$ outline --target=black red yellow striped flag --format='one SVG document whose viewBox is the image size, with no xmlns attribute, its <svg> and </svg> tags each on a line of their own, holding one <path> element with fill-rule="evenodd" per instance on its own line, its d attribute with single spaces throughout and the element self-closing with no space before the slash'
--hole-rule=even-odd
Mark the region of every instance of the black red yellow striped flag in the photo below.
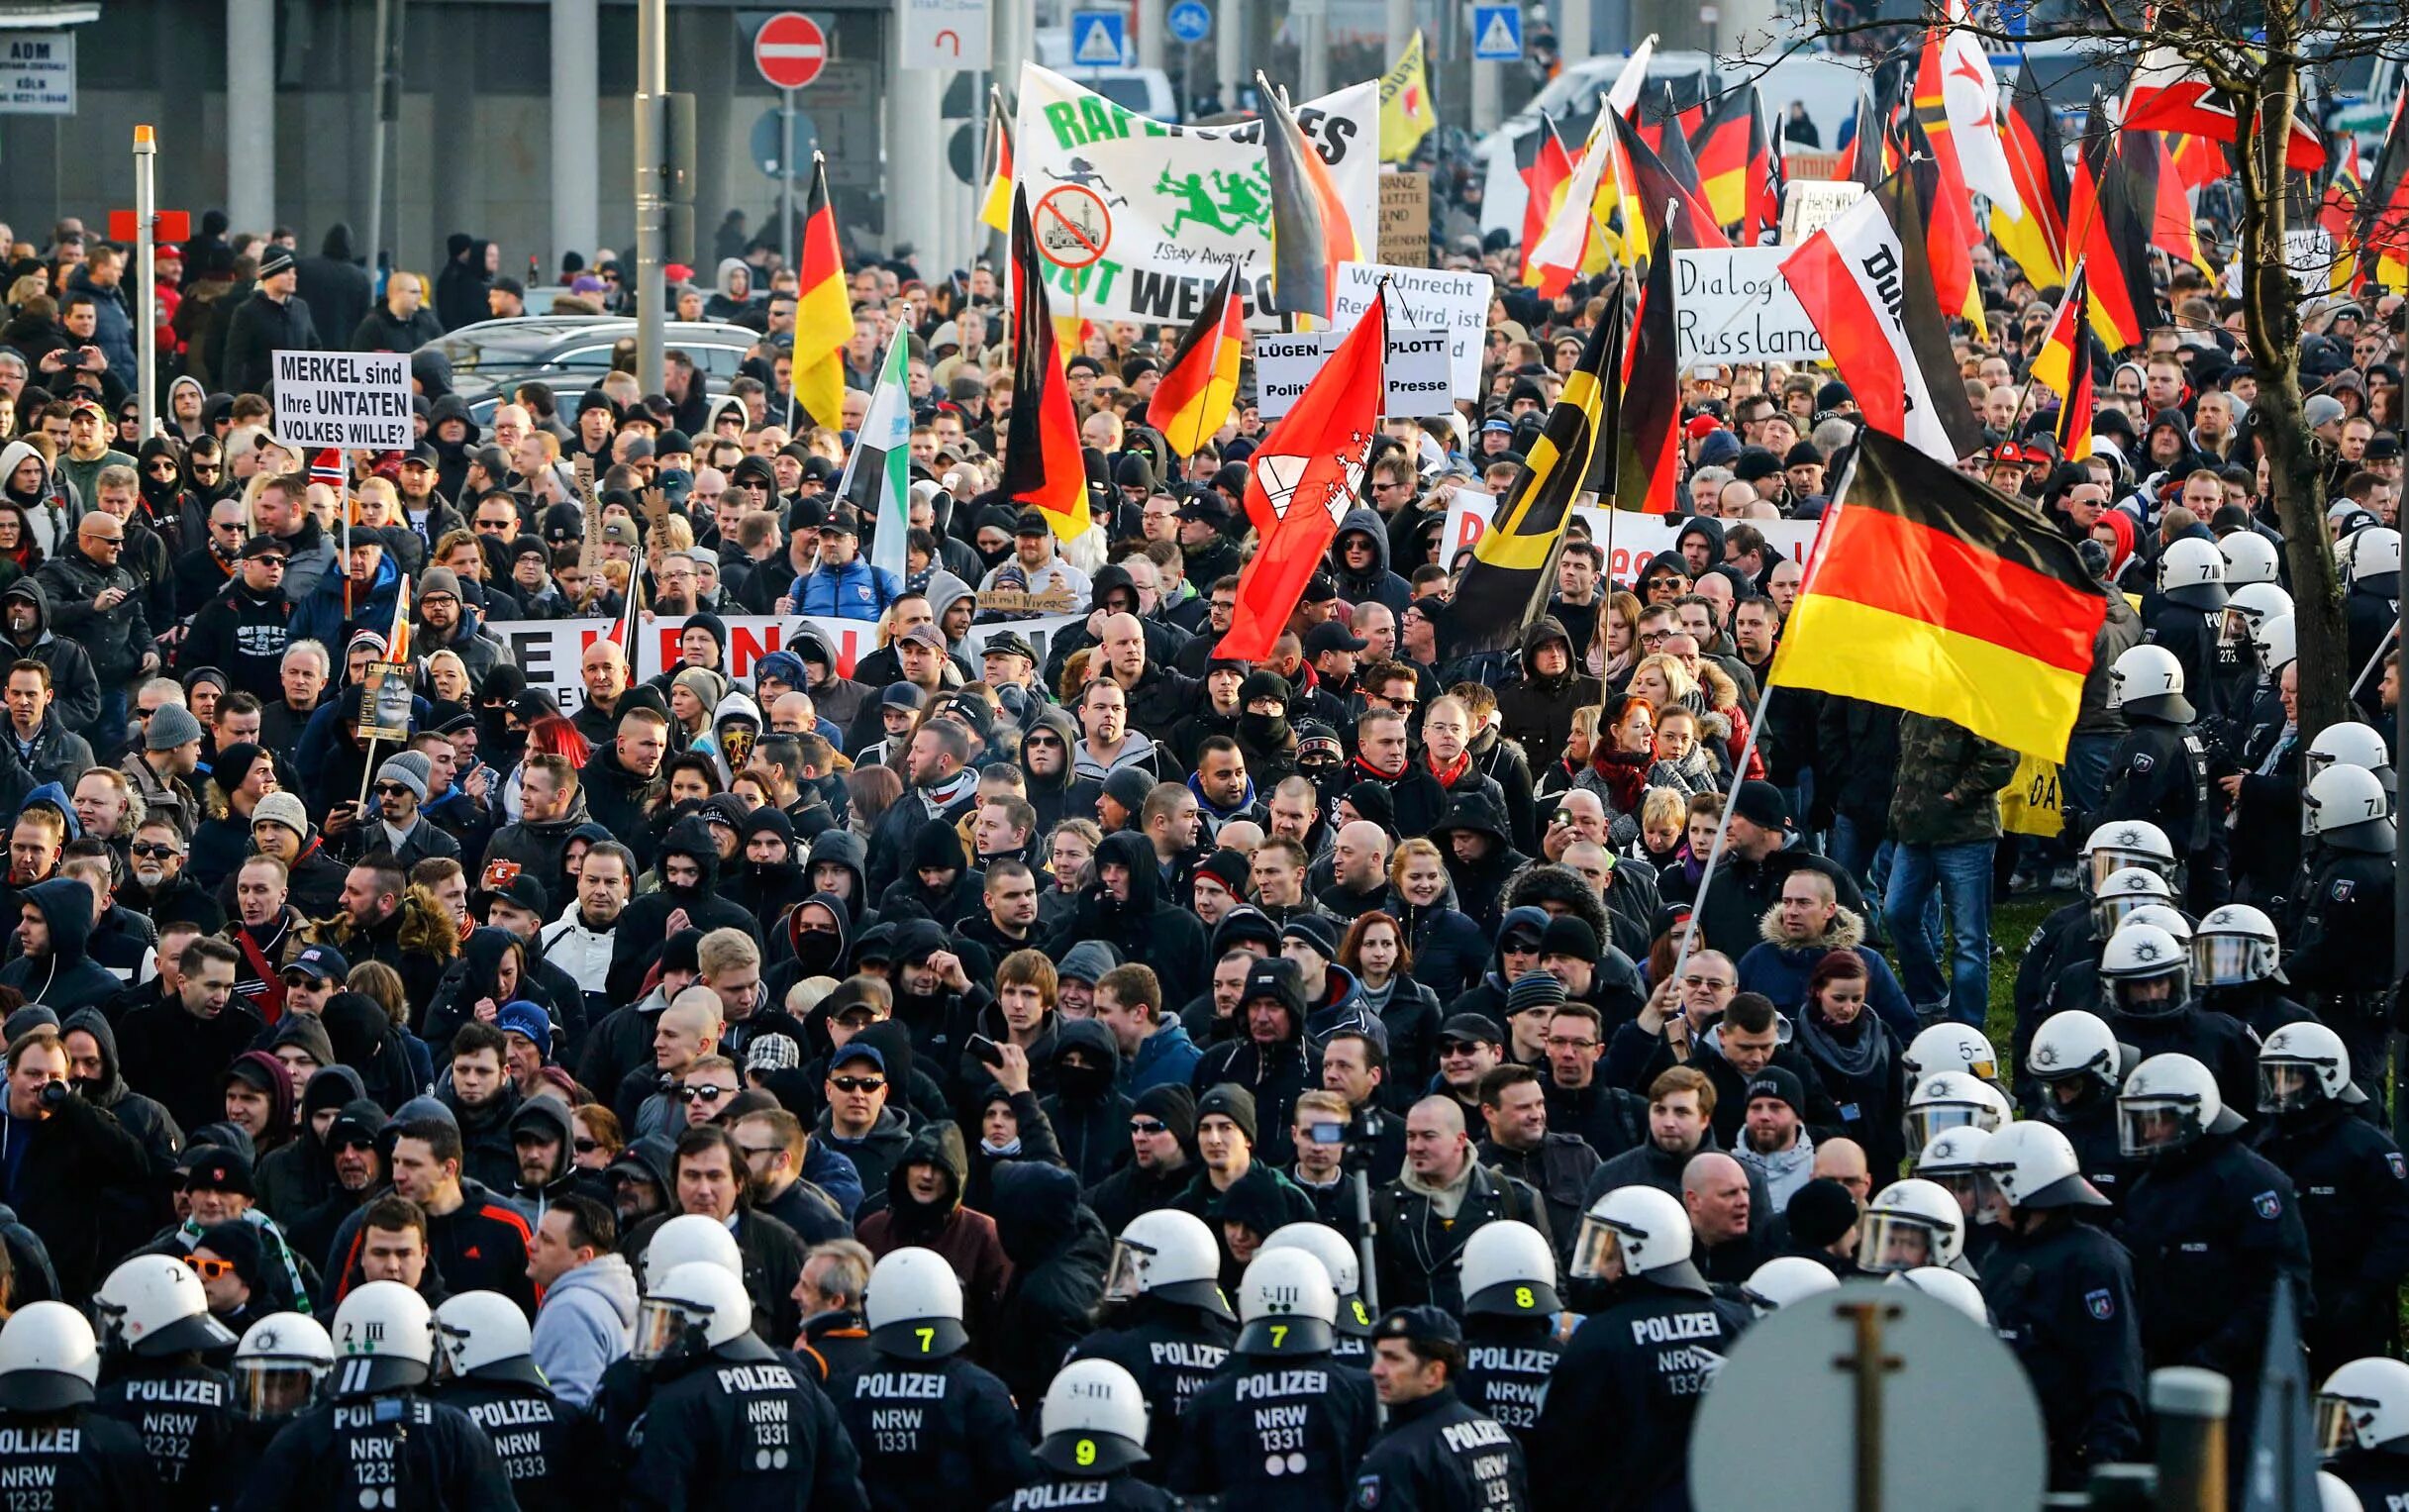
<svg viewBox="0 0 2409 1512">
<path fill-rule="evenodd" d="M 842 401 L 845 388 L 844 350 L 854 330 L 824 158 L 815 151 L 799 252 L 798 298 L 791 365 L 794 400 L 813 425 L 836 429 L 842 426 Z"/>
<path fill-rule="evenodd" d="M 1365 245 L 1320 154 L 1307 138 L 1286 101 L 1259 72 L 1256 79 L 1264 101 L 1262 138 L 1268 181 L 1272 236 L 1273 311 L 1328 320 L 1332 315 L 1341 262 L 1361 259 Z"/>
<path fill-rule="evenodd" d="M 1728 227 L 1741 222 L 1747 213 L 1754 190 L 1753 173 L 1761 174 L 1757 151 L 1762 140 L 1757 94 L 1754 83 L 1725 92 L 1711 103 L 1706 118 L 1688 145 L 1703 194 L 1718 225 Z"/>
<path fill-rule="evenodd" d="M 1987 486 L 1896 438 L 1866 429 L 1841 484 L 1766 682 L 1813 688 L 1945 719 L 2020 752 L 2062 760 L 2106 607 L 2104 589 L 2082 566 L 2072 544 L 2025 501 Z"/>
<path fill-rule="evenodd" d="M 1671 255 L 1653 260 L 1642 289 L 1629 350 L 1622 368 L 1619 450 L 1613 499 L 1616 508 L 1655 514 L 1668 513 L 1673 503 L 1679 454 L 1680 385 L 1676 357 L 1676 337 Z"/>
<path fill-rule="evenodd" d="M 2068 263 L 2065 217 L 2069 191 L 2060 137 L 2054 108 L 2033 77 L 2030 62 L 2008 93 L 2009 105 L 2000 131 L 2001 143 L 2022 203 L 2023 215 L 2011 216 L 2002 205 L 1993 207 L 1989 228 L 2000 247 L 2037 287 L 2045 287 L 2061 276 Z"/>
<path fill-rule="evenodd" d="M 1542 130 L 1521 140 L 1531 148 L 1531 161 L 1519 168 L 1527 193 L 1521 241 L 1523 255 L 1520 281 L 1537 286 L 1543 275 L 1534 258 L 1549 224 L 1560 202 L 1565 184 L 1573 177 L 1574 165 L 1553 119 L 1542 112 Z"/>
<path fill-rule="evenodd" d="M 1161 433 L 1176 454 L 1188 457 L 1219 430 L 1231 412 L 1239 384 L 1245 316 L 1236 281 L 1240 264 L 1233 261 L 1218 288 L 1182 338 L 1146 405 L 1147 424 Z"/>
<path fill-rule="evenodd" d="M 1014 190 L 1011 244 L 1011 278 L 1015 403 L 1008 420 L 1001 491 L 1010 501 L 1039 509 L 1057 538 L 1067 541 L 1091 529 L 1082 446 L 1058 349 L 1025 186 Z"/>
</svg>

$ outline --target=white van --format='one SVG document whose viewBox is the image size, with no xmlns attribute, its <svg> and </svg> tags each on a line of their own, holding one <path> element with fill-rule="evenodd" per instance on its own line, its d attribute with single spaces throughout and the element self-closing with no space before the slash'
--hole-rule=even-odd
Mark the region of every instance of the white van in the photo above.
<svg viewBox="0 0 2409 1512">
<path fill-rule="evenodd" d="M 1034 33 L 1034 60 L 1132 111 L 1167 123 L 1178 123 L 1180 116 L 1177 100 L 1166 73 L 1160 69 L 1130 66 L 1098 67 L 1072 65 L 1069 35 L 1067 29 Z"/>
</svg>

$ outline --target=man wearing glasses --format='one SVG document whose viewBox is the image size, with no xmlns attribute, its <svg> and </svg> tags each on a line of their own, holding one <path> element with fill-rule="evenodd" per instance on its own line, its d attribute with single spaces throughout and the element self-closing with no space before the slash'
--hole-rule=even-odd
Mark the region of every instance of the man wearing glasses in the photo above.
<svg viewBox="0 0 2409 1512">
<path fill-rule="evenodd" d="M 235 579 L 204 605 L 194 616 L 181 653 L 182 664 L 223 668 L 233 688 L 252 694 L 264 704 L 281 697 L 283 655 L 290 639 L 294 607 L 283 587 L 289 558 L 287 549 L 272 536 L 260 535 L 241 544 Z"/>
<path fill-rule="evenodd" d="M 247 513 L 241 499 L 223 499 L 209 506 L 206 538 L 182 554 L 174 563 L 175 603 L 179 616 L 188 620 L 225 588 L 238 571 L 239 553 L 248 535 Z"/>
<path fill-rule="evenodd" d="M 101 690 L 101 707 L 95 720 L 81 733 L 110 747 L 126 721 L 130 683 L 158 669 L 159 659 L 135 576 L 118 563 L 125 547 L 125 525 L 113 515 L 95 509 L 78 521 L 74 549 L 44 561 L 35 578 L 51 601 L 50 629 L 80 646 L 90 660 Z"/>
<path fill-rule="evenodd" d="M 753 1207 L 786 1224 L 809 1246 L 852 1237 L 853 1231 L 835 1196 L 805 1177 L 802 1171 L 810 1151 L 808 1134 L 800 1120 L 782 1108 L 758 1109 L 740 1116 L 733 1129 L 753 1185 Z"/>
<path fill-rule="evenodd" d="M 888 1107 L 888 1086 L 884 1057 L 876 1047 L 854 1038 L 833 1054 L 824 1082 L 825 1106 L 815 1132 L 832 1150 L 849 1158 L 857 1169 L 865 1192 L 885 1192 L 892 1172 L 912 1141 L 902 1117 Z"/>
</svg>

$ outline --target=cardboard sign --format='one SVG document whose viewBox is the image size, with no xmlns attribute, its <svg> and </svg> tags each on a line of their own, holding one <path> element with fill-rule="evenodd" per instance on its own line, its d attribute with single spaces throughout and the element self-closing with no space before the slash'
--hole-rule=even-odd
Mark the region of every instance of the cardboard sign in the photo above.
<svg viewBox="0 0 2409 1512">
<path fill-rule="evenodd" d="M 1654 515 L 1581 506 L 1574 509 L 1573 516 L 1587 527 L 1590 539 L 1604 548 L 1612 536 L 1606 574 L 1618 584 L 1633 585 L 1654 555 L 1676 550 L 1680 532 L 1690 517 L 1675 514 Z M 1441 563 L 1446 563 L 1477 544 L 1489 526 L 1496 502 L 1460 488 L 1452 497 L 1442 539 Z M 1821 522 L 1812 520 L 1749 521 L 1783 557 L 1809 565 Z"/>
<path fill-rule="evenodd" d="M 1780 230 L 1780 243 L 1784 248 L 1795 249 L 1814 233 L 1846 211 L 1864 191 L 1862 185 L 1851 180 L 1791 179 L 1786 188 Z"/>
<path fill-rule="evenodd" d="M 1678 365 L 1826 361 L 1829 356 L 1825 344 L 1778 265 L 1794 250 L 1783 246 L 1675 252 L 1674 318 Z"/>
<path fill-rule="evenodd" d="M 275 439 L 291 447 L 404 452 L 414 445 L 409 360 L 408 354 L 387 353 L 322 353 L 278 351 L 272 353 Z"/>
<path fill-rule="evenodd" d="M 367 716 L 358 727 L 363 739 L 398 742 L 408 740 L 411 732 L 414 694 L 409 668 L 377 662 L 370 667 L 363 682 L 362 711 Z"/>
<path fill-rule="evenodd" d="M 1480 395 L 1480 370 L 1492 293 L 1492 280 L 1487 273 L 1419 268 L 1391 264 L 1345 262 L 1340 264 L 1340 285 L 1334 297 L 1334 318 L 1340 330 L 1348 329 L 1369 306 L 1384 275 L 1389 279 L 1389 318 L 1392 326 L 1450 332 L 1451 398 L 1476 401 Z"/>
<path fill-rule="evenodd" d="M 1378 179 L 1378 222 L 1376 252 L 1380 262 L 1417 267 L 1430 265 L 1430 194 L 1428 174 L 1420 172 L 1383 172 Z"/>
</svg>

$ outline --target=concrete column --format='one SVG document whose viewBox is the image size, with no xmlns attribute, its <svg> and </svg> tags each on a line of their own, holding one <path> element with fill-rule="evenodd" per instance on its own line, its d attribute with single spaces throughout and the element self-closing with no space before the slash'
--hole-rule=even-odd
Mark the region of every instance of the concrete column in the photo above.
<svg viewBox="0 0 2409 1512">
<path fill-rule="evenodd" d="M 551 185 L 552 194 L 549 266 L 557 267 L 562 253 L 573 250 L 589 257 L 599 243 L 599 197 L 598 0 L 551 0 Z"/>
<path fill-rule="evenodd" d="M 1502 81 L 1500 71 L 1505 65 L 1497 62 L 1469 59 L 1468 64 L 1470 75 L 1470 128 L 1476 135 L 1496 129 L 1502 117 L 1501 100 Z"/>
<path fill-rule="evenodd" d="M 1242 91 L 1252 85 L 1252 42 L 1250 34 L 1252 23 L 1252 0 L 1219 0 L 1215 38 L 1219 69 L 1221 106 L 1225 112 L 1236 111 Z"/>
<path fill-rule="evenodd" d="M 275 0 L 226 0 L 228 211 L 234 230 L 266 234 L 275 223 Z"/>
<path fill-rule="evenodd" d="M 1136 0 L 1133 24 L 1136 28 L 1137 67 L 1161 68 L 1165 66 L 1166 45 L 1165 0 Z"/>
<path fill-rule="evenodd" d="M 1321 96 L 1329 91 L 1328 0 L 1294 0 L 1289 17 L 1299 46 L 1299 60 L 1297 102 Z"/>
<path fill-rule="evenodd" d="M 1584 59 L 1592 55 L 1593 11 L 1595 0 L 1560 0 L 1558 27 L 1559 55 L 1568 62 Z"/>
<path fill-rule="evenodd" d="M 1417 24 L 1417 8 L 1415 0 L 1385 0 L 1385 18 L 1386 50 L 1391 61 L 1402 51 Z"/>
<path fill-rule="evenodd" d="M 886 136 L 887 251 L 902 243 L 912 245 L 925 272 L 942 247 L 942 213 L 938 179 L 943 173 L 944 135 L 938 107 L 945 75 L 901 68 L 898 14 L 890 10 L 886 24 Z"/>
</svg>

